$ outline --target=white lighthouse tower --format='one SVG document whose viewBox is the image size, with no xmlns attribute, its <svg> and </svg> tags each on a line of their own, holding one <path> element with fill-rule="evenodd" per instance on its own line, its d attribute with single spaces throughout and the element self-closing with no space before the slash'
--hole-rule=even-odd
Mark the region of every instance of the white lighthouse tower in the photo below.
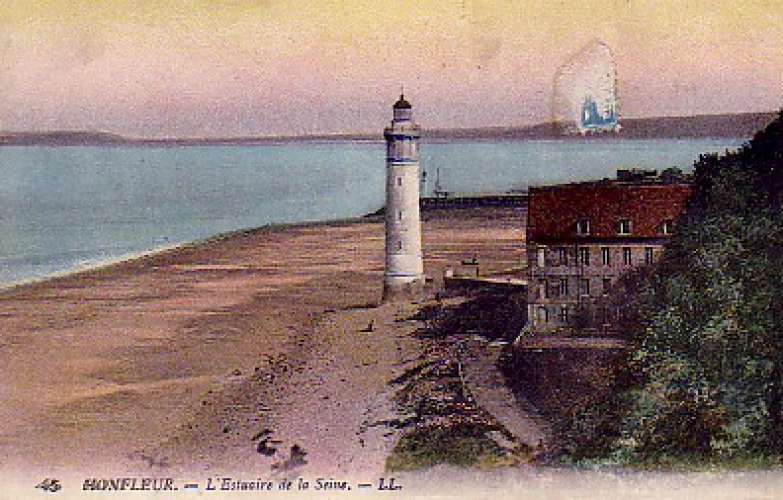
<svg viewBox="0 0 783 500">
<path fill-rule="evenodd" d="M 393 105 L 393 119 L 390 126 L 383 131 L 387 146 L 387 164 L 385 225 L 386 231 L 386 262 L 384 282 L 384 300 L 392 300 L 396 298 L 416 295 L 422 290 L 424 282 L 419 205 L 419 165 L 418 142 L 420 135 L 419 127 L 412 121 L 412 111 L 411 106 L 401 93 L 399 100 Z"/>
</svg>

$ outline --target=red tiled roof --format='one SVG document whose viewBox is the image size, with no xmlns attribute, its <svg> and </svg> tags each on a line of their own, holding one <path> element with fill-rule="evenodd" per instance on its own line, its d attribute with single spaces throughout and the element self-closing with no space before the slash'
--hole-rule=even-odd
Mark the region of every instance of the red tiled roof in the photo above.
<svg viewBox="0 0 783 500">
<path fill-rule="evenodd" d="M 591 239 L 615 239 L 660 238 L 662 221 L 677 219 L 683 211 L 691 192 L 689 184 L 626 184 L 610 181 L 600 181 L 529 189 L 527 241 L 569 241 Z M 576 222 L 583 219 L 589 220 L 590 232 L 588 236 L 578 236 L 576 232 Z M 618 234 L 619 222 L 623 219 L 631 220 L 631 234 L 625 237 Z"/>
</svg>

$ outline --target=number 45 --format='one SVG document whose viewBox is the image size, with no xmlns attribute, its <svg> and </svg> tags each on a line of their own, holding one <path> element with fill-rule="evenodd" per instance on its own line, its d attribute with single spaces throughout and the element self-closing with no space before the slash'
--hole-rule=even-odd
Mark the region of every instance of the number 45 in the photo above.
<svg viewBox="0 0 783 500">
<path fill-rule="evenodd" d="M 59 480 L 46 478 L 40 483 L 35 487 L 41 489 L 45 491 L 53 493 L 59 491 L 62 487 Z"/>
</svg>

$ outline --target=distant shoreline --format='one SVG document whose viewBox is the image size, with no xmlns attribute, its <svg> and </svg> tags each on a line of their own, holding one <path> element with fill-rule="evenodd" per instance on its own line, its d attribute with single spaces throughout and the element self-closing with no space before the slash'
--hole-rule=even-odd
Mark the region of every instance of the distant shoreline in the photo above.
<svg viewBox="0 0 783 500">
<path fill-rule="evenodd" d="M 621 120 L 622 130 L 617 134 L 612 133 L 584 136 L 564 135 L 554 122 L 521 127 L 509 126 L 451 129 L 432 129 L 423 131 L 423 141 L 428 142 L 472 140 L 558 140 L 585 141 L 627 139 L 665 139 L 724 138 L 749 139 L 777 115 L 773 112 L 765 112 L 672 117 L 635 118 Z M 317 135 L 214 138 L 172 138 L 166 139 L 132 138 L 105 132 L 79 131 L 47 131 L 43 132 L 0 132 L 0 146 L 138 146 L 145 147 L 226 146 L 248 146 L 296 143 L 321 143 L 353 141 L 379 142 L 383 140 L 380 133 L 323 134 Z"/>
</svg>

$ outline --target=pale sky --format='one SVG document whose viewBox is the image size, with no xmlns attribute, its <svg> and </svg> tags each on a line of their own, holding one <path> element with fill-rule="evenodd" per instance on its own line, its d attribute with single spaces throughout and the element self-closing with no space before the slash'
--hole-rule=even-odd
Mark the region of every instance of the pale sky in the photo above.
<svg viewBox="0 0 783 500">
<path fill-rule="evenodd" d="M 775 110 L 783 106 L 783 0 L 528 0 L 522 1 L 452 0 L 386 1 L 166 0 L 4 0 L 0 4 L 0 130 L 89 129 L 143 137 L 187 137 L 358 132 L 379 131 L 390 117 L 390 108 L 403 84 L 418 121 L 427 128 L 531 124 L 549 120 L 553 78 L 559 65 L 596 37 L 610 46 L 616 57 L 622 116 L 630 117 Z"/>
</svg>

